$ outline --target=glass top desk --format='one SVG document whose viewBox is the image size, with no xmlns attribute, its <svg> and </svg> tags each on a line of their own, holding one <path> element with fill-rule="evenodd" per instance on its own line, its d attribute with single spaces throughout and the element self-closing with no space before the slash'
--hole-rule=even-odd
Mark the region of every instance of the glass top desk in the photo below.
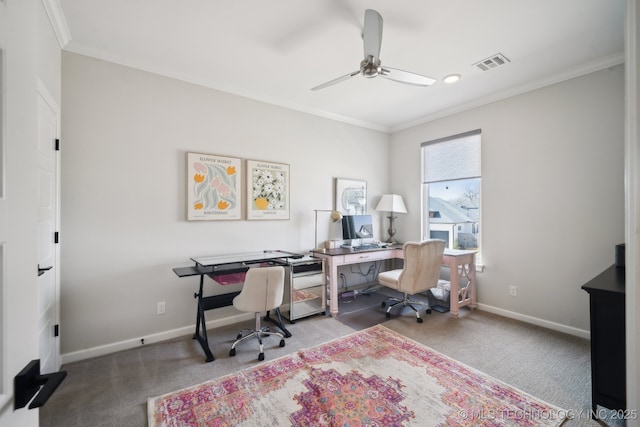
<svg viewBox="0 0 640 427">
<path fill-rule="evenodd" d="M 450 314 L 454 317 L 458 317 L 460 307 L 466 306 L 477 308 L 476 295 L 476 289 L 475 250 L 465 250 L 445 249 L 443 256 L 443 266 L 450 268 Z M 329 308 L 331 316 L 336 317 L 339 311 L 338 302 L 338 266 L 391 259 L 403 259 L 402 244 L 396 244 L 386 248 L 376 248 L 360 250 L 353 250 L 345 248 L 312 251 L 313 256 L 325 259 L 329 281 Z M 460 287 L 460 277 L 467 278 L 466 286 Z"/>
<path fill-rule="evenodd" d="M 194 294 L 194 298 L 198 299 L 197 309 L 196 328 L 193 338 L 198 340 L 206 356 L 206 362 L 214 361 L 214 357 L 209 346 L 206 328 L 205 311 L 216 308 L 232 305 L 233 300 L 240 292 L 233 292 L 209 296 L 204 296 L 203 288 L 205 275 L 223 283 L 223 278 L 228 277 L 238 279 L 237 283 L 243 282 L 243 274 L 252 266 L 263 264 L 287 266 L 287 259 L 294 259 L 303 257 L 303 255 L 284 251 L 273 250 L 251 253 L 228 254 L 215 256 L 194 257 L 190 258 L 195 264 L 194 266 L 173 268 L 174 273 L 179 277 L 200 276 L 199 289 L 198 293 Z M 274 322 L 282 331 L 287 338 L 292 334 L 286 329 L 279 309 L 275 309 L 278 321 L 270 319 L 268 311 L 265 319 Z"/>
<path fill-rule="evenodd" d="M 263 252 L 230 254 L 212 256 L 196 257 L 189 258 L 198 266 L 202 268 L 212 267 L 215 270 L 221 270 L 228 269 L 230 265 L 236 264 L 245 265 L 271 261 L 288 257 L 303 256 L 297 254 L 280 251 L 261 251 Z"/>
</svg>

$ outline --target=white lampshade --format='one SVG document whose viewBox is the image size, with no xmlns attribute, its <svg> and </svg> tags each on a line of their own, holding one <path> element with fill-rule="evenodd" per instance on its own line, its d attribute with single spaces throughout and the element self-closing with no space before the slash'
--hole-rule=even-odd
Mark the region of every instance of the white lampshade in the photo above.
<svg viewBox="0 0 640 427">
<path fill-rule="evenodd" d="M 407 212 L 402 196 L 394 194 L 384 194 L 377 205 L 375 209 L 378 211 L 388 212 L 403 213 L 407 213 Z"/>
</svg>

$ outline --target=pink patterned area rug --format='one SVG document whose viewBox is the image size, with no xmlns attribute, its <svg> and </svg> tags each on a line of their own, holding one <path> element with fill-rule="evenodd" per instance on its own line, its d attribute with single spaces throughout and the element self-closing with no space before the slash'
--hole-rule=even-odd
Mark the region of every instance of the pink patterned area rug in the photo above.
<svg viewBox="0 0 640 427">
<path fill-rule="evenodd" d="M 381 324 L 368 329 L 217 379 L 147 400 L 149 426 L 360 426 L 560 426 L 566 418 L 566 412 L 390 330 Z"/>
</svg>

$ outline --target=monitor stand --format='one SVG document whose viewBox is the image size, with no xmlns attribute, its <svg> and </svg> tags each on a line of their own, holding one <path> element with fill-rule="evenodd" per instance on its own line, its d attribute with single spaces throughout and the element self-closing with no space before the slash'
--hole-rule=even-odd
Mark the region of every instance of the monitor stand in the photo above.
<svg viewBox="0 0 640 427">
<path fill-rule="evenodd" d="M 363 239 L 353 239 L 349 240 L 344 240 L 342 245 L 340 246 L 343 248 L 351 249 L 351 248 L 359 246 L 363 243 Z"/>
</svg>

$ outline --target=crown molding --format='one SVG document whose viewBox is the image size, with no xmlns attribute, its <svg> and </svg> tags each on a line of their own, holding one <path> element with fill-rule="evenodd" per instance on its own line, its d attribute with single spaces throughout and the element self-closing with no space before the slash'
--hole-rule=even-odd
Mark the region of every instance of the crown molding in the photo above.
<svg viewBox="0 0 640 427">
<path fill-rule="evenodd" d="M 390 128 L 383 125 L 368 122 L 301 105 L 263 94 L 218 84 L 218 82 L 193 77 L 192 75 L 182 74 L 140 61 L 108 54 L 101 50 L 87 47 L 74 42 L 67 46 L 65 51 L 86 56 L 142 71 L 193 84 L 255 101 L 296 111 L 355 126 L 386 133 L 390 133 Z"/>
<path fill-rule="evenodd" d="M 106 54 L 102 51 L 73 43 L 64 50 L 71 52 L 110 62 L 143 71 L 186 82 L 257 101 L 317 116 L 355 126 L 390 134 L 476 108 L 512 97 L 618 65 L 623 64 L 625 60 L 624 51 L 614 54 L 552 76 L 540 79 L 497 93 L 430 114 L 410 122 L 395 126 L 387 126 L 376 123 L 367 122 L 321 110 L 303 106 L 262 94 L 221 85 L 216 82 L 204 80 L 188 75 L 180 74 L 152 65 L 122 57 Z M 42 0 L 47 1 L 58 2 L 58 0 Z"/>
<path fill-rule="evenodd" d="M 552 76 L 527 83 L 507 90 L 447 109 L 438 112 L 404 124 L 392 127 L 390 133 L 396 132 L 407 129 L 439 119 L 512 97 L 518 95 L 533 91 L 548 86 L 605 69 L 625 63 L 625 56 L 623 51 L 610 56 L 597 60 Z"/>
<path fill-rule="evenodd" d="M 71 38 L 70 32 L 63 12 L 59 2 L 59 0 L 42 0 L 42 2 L 60 47 L 62 50 L 70 42 Z"/>
</svg>

